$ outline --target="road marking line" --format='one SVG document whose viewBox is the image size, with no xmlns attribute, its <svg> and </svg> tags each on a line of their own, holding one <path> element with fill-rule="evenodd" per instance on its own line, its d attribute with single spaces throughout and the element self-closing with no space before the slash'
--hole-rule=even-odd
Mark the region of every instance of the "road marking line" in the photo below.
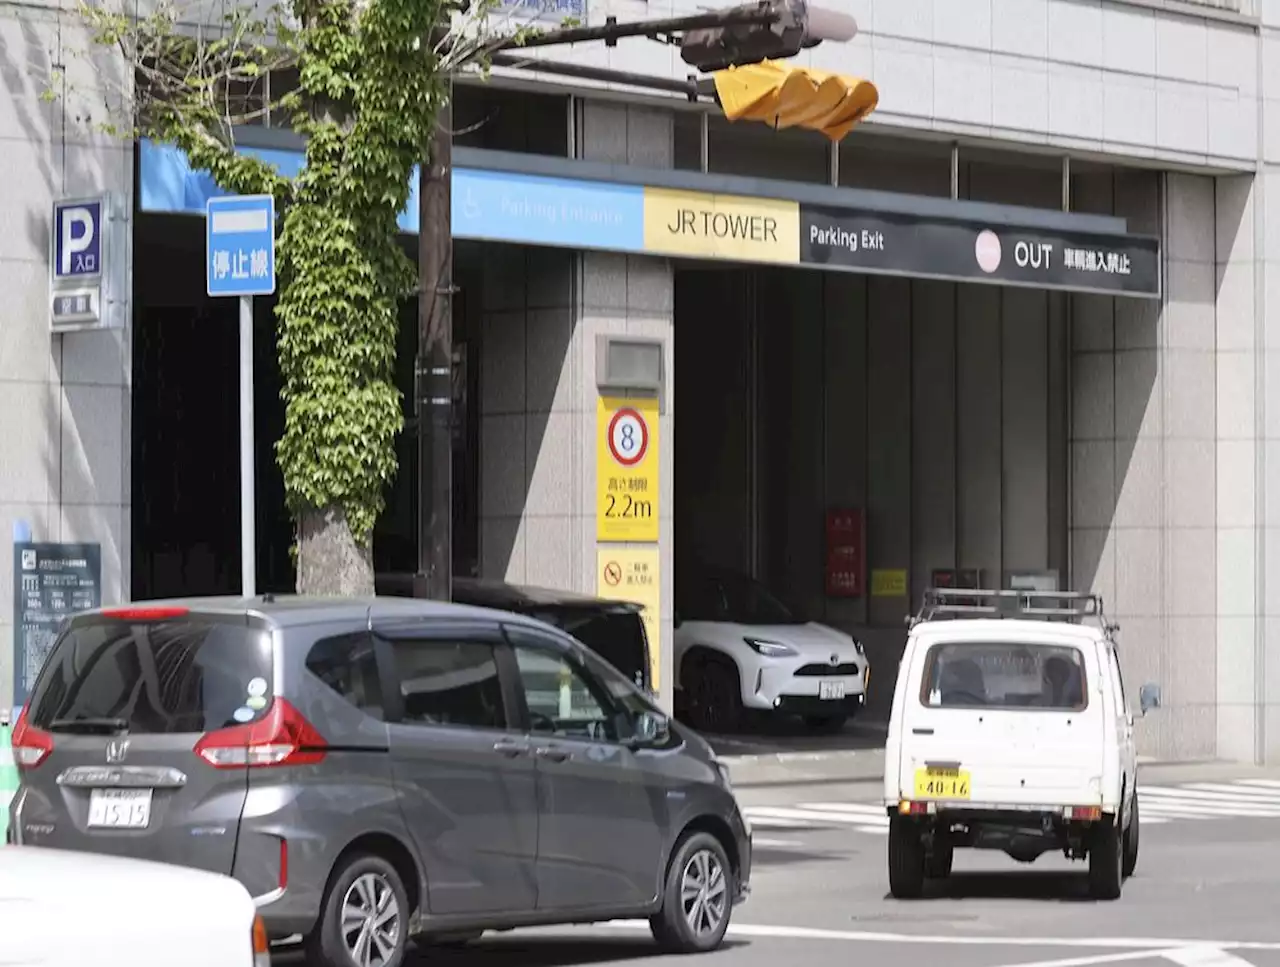
<svg viewBox="0 0 1280 967">
<path fill-rule="evenodd" d="M 1224 950 L 1280 951 L 1280 942 L 1240 941 L 1226 941 L 1198 939 L 1124 937 L 1012 937 L 1008 936 L 978 937 L 963 935 L 922 935 L 857 931 L 756 924 L 731 924 L 727 932 L 735 936 L 781 939 L 800 939 L 933 945 L 994 946 L 1026 947 L 1109 948 L 1120 950 L 1145 950 L 1148 956 L 1167 956 L 1166 949 L 1209 947 Z M 650 930 L 648 920 L 614 920 L 599 925 L 610 928 L 632 930 Z"/>
<path fill-rule="evenodd" d="M 772 817 L 762 817 L 747 812 L 747 818 L 752 828 L 786 830 L 811 830 L 816 828 L 814 823 L 798 820 L 791 820 Z"/>
<path fill-rule="evenodd" d="M 754 824 L 756 817 L 792 820 L 807 820 L 818 823 L 839 824 L 871 824 L 872 816 L 829 812 L 804 808 L 767 808 L 749 809 L 745 813 Z M 886 826 L 889 820 L 886 815 L 883 822 Z"/>
<path fill-rule="evenodd" d="M 1170 950 L 1153 950 L 1145 949 L 1120 953 L 1093 955 L 1023 963 L 1012 965 L 1003 965 L 1003 967 L 1089 967 L 1093 965 L 1125 961 L 1150 959 L 1166 955 L 1171 951 L 1176 951 L 1181 948 L 1170 948 Z"/>
<path fill-rule="evenodd" d="M 836 803 L 806 802 L 798 804 L 800 808 L 838 812 L 845 812 L 869 815 L 887 819 L 887 813 L 885 808 L 882 804 L 874 803 Z"/>
<path fill-rule="evenodd" d="M 1146 803 L 1141 806 L 1141 818 L 1144 822 L 1150 817 L 1158 816 L 1174 819 L 1185 819 L 1192 820 L 1212 818 L 1206 814 L 1189 808 L 1182 808 L 1175 806 L 1168 806 Z"/>
<path fill-rule="evenodd" d="M 1192 783 L 1177 788 L 1199 792 L 1224 793 L 1243 797 L 1245 801 L 1252 801 L 1280 803 L 1280 790 L 1274 790 L 1258 787 L 1250 787 L 1238 784 Z"/>
<path fill-rule="evenodd" d="M 1145 787 L 1139 789 L 1139 798 L 1160 799 L 1171 799 L 1175 798 L 1213 803 L 1235 803 L 1264 808 L 1280 806 L 1280 798 L 1271 797 L 1256 791 L 1252 793 L 1234 793 L 1228 795 L 1215 791 L 1202 790 L 1189 787 Z"/>
<path fill-rule="evenodd" d="M 1233 955 L 1218 947 L 1209 945 L 1186 946 L 1160 952 L 1160 955 L 1184 967 L 1251 967 L 1248 961 Z"/>
</svg>

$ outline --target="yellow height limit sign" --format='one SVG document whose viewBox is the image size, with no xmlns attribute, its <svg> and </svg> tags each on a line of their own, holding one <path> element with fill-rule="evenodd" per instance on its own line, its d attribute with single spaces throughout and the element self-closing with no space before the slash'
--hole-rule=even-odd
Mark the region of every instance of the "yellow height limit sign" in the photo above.
<svg viewBox="0 0 1280 967">
<path fill-rule="evenodd" d="M 659 536 L 659 449 L 657 400 L 651 399 L 628 399 L 601 397 L 598 404 L 597 423 L 597 540 L 603 542 L 658 542 Z"/>
</svg>

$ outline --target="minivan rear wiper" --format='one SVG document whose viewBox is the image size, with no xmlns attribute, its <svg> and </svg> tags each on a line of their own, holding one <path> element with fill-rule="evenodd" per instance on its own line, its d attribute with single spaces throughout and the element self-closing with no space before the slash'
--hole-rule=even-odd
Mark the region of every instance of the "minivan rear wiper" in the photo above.
<svg viewBox="0 0 1280 967">
<path fill-rule="evenodd" d="M 88 734 L 111 733 L 117 733 L 127 731 L 128 727 L 127 721 L 121 718 L 103 717 L 75 717 L 73 718 L 58 718 L 53 720 L 48 727 L 50 731 Z"/>
</svg>

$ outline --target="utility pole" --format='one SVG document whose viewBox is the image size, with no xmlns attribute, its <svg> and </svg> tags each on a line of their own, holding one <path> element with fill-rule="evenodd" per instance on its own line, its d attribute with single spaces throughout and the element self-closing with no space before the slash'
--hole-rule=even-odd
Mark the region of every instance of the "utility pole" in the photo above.
<svg viewBox="0 0 1280 967">
<path fill-rule="evenodd" d="M 420 166 L 419 195 L 419 350 L 415 371 L 419 474 L 418 489 L 418 562 L 414 596 L 450 601 L 452 594 L 452 404 L 453 381 L 452 300 L 453 296 L 451 210 L 452 84 L 448 98 L 438 116 L 428 160 Z"/>
</svg>

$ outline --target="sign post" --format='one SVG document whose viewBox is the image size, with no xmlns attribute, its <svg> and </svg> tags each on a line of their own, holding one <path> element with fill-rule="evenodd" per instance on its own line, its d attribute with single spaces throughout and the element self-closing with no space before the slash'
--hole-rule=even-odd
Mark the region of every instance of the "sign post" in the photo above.
<svg viewBox="0 0 1280 967">
<path fill-rule="evenodd" d="M 275 219 L 274 198 L 269 195 L 210 197 L 206 212 L 206 254 L 207 294 L 212 297 L 239 297 L 239 362 L 242 594 L 248 598 L 256 594 L 255 485 L 253 379 L 253 296 L 274 294 L 275 288 Z"/>
<path fill-rule="evenodd" d="M 105 195 L 94 198 L 58 200 L 54 202 L 50 244 L 50 321 L 52 333 L 60 333 L 112 328 L 122 324 L 115 285 L 117 275 L 112 260 L 113 223 L 112 196 Z"/>
</svg>

